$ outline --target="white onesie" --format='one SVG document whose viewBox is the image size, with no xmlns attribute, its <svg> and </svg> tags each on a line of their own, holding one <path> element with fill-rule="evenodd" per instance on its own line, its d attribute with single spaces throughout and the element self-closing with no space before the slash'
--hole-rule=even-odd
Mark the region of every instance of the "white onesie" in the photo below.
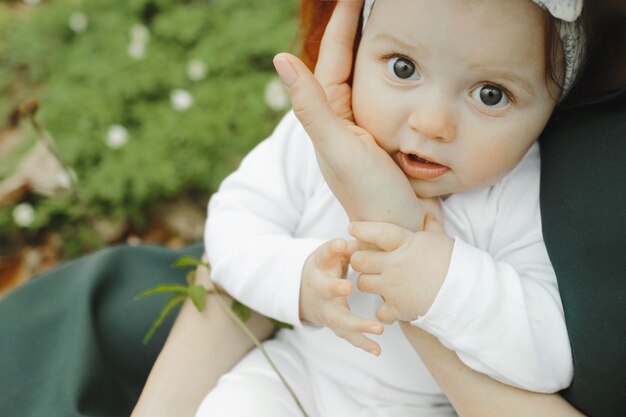
<svg viewBox="0 0 626 417">
<path fill-rule="evenodd" d="M 321 176 L 311 141 L 293 113 L 289 112 L 270 136 L 245 157 L 238 170 L 227 178 L 210 201 L 205 241 L 213 278 L 231 295 L 260 313 L 295 326 L 295 330 L 283 330 L 272 342 L 266 342 L 282 359 L 285 369 L 293 368 L 292 382 L 300 387 L 313 415 L 328 417 L 365 414 L 350 414 L 344 399 L 350 397 L 367 410 L 383 410 L 371 416 L 404 416 L 412 409 L 411 415 L 454 415 L 439 388 L 396 324 L 386 327 L 383 336 L 372 336 L 381 346 L 382 354 L 376 357 L 352 346 L 329 330 L 303 325 L 299 319 L 299 294 L 302 268 L 307 257 L 324 242 L 339 237 L 351 238 L 347 233 L 348 217 Z M 413 323 L 438 337 L 443 344 L 454 350 L 465 364 L 500 381 L 532 391 L 555 392 L 568 386 L 573 372 L 571 353 L 555 276 L 543 242 L 539 206 L 539 148 L 535 143 L 522 160 L 508 175 L 492 186 L 468 192 L 452 194 L 442 201 L 446 232 L 456 239 L 450 266 L 443 285 L 430 310 Z M 244 410 L 214 413 L 218 403 L 224 403 L 226 392 L 236 393 L 247 384 L 251 388 L 271 385 L 272 371 L 254 350 L 235 371 L 221 380 L 217 388 L 205 401 L 198 415 L 246 415 Z M 347 299 L 353 314 L 372 319 L 382 303 L 377 296 L 360 293 L 354 284 L 355 293 Z M 286 396 L 277 403 L 288 408 L 292 403 L 285 389 L 275 388 Z M 267 400 L 261 398 L 253 410 L 255 415 L 269 406 Z M 300 415 L 279 411 L 279 406 L 266 415 Z M 356 280 L 356 274 L 351 270 L 347 279 Z"/>
</svg>

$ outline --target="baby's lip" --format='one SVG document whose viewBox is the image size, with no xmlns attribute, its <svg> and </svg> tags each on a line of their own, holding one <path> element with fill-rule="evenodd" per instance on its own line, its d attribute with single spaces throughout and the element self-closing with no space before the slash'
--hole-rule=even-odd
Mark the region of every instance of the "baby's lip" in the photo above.
<svg viewBox="0 0 626 417">
<path fill-rule="evenodd" d="M 400 167 L 408 177 L 423 180 L 430 180 L 438 177 L 444 174 L 450 170 L 450 168 L 444 165 L 438 163 L 432 158 L 411 152 L 406 153 L 404 152 L 399 152 L 397 162 Z"/>
</svg>

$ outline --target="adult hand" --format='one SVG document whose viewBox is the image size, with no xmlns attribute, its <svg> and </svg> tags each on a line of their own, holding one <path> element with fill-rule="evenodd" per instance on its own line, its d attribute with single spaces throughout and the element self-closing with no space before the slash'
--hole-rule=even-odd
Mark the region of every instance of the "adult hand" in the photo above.
<svg viewBox="0 0 626 417">
<path fill-rule="evenodd" d="M 304 64 L 293 55 L 282 53 L 275 57 L 274 64 L 290 95 L 294 112 L 308 133 L 314 146 L 321 171 L 327 183 L 352 220 L 386 221 L 417 231 L 422 225 L 425 212 L 431 210 L 438 215 L 436 209 L 427 206 L 430 202 L 417 199 L 408 180 L 389 155 L 379 147 L 372 136 L 354 123 L 351 107 L 351 88 L 348 82 L 352 70 L 353 46 L 362 7 L 362 0 L 339 0 L 324 34 L 320 49 L 320 53 L 314 76 Z"/>
</svg>

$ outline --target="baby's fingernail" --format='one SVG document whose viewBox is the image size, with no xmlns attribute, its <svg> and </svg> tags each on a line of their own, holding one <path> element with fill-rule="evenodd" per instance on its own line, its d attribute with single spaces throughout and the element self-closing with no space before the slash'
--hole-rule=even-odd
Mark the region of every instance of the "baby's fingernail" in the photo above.
<svg viewBox="0 0 626 417">
<path fill-rule="evenodd" d="M 276 57 L 273 61 L 275 67 L 279 76 L 285 85 L 288 87 L 292 86 L 297 80 L 298 76 L 295 70 L 286 58 L 280 57 Z"/>
<path fill-rule="evenodd" d="M 369 328 L 370 332 L 375 333 L 379 333 L 383 330 L 382 329 L 380 325 L 371 325 Z"/>
<path fill-rule="evenodd" d="M 379 356 L 380 352 L 379 353 L 378 349 L 372 349 L 368 351 L 370 352 L 369 353 L 373 354 L 375 356 Z"/>
</svg>

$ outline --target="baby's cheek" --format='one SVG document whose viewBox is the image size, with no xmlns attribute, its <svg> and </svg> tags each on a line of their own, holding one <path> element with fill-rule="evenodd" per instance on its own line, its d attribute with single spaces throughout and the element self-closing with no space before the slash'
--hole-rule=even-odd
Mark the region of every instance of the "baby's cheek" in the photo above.
<svg viewBox="0 0 626 417">
<path fill-rule="evenodd" d="M 510 161 L 510 157 L 507 152 L 499 149 L 486 149 L 479 153 L 472 155 L 468 159 L 463 172 L 459 173 L 462 177 L 460 180 L 466 190 L 471 190 L 493 185 L 495 183 L 508 173 L 512 168 Z"/>
</svg>

